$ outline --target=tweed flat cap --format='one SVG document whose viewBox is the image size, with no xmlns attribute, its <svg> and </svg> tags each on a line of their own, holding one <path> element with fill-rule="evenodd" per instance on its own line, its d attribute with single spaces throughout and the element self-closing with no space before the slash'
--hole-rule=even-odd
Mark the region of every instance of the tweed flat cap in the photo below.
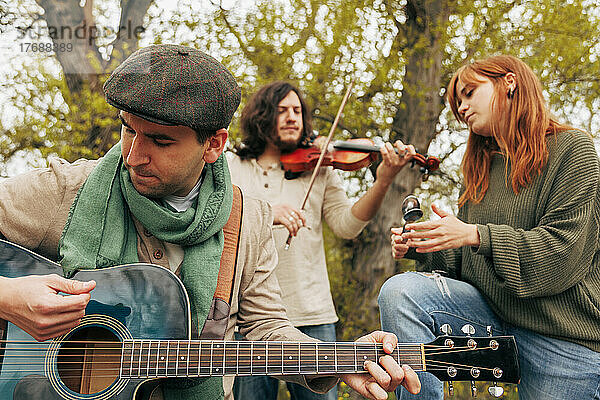
<svg viewBox="0 0 600 400">
<path fill-rule="evenodd" d="M 228 127 L 241 99 L 241 91 L 233 76 L 225 67 L 212 57 L 198 50 L 186 46 L 164 44 L 166 45 L 154 45 L 137 50 L 116 68 L 104 85 L 105 98 L 108 103 L 121 110 L 126 111 L 152 122 L 165 125 L 183 125 L 198 131 L 215 130 Z"/>
</svg>

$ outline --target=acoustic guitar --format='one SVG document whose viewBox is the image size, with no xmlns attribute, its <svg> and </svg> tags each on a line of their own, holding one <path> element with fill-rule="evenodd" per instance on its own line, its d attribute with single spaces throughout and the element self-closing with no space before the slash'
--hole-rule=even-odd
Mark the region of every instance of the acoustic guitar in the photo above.
<svg viewBox="0 0 600 400">
<path fill-rule="evenodd" d="M 219 341 L 191 340 L 191 328 L 189 298 L 182 283 L 170 270 L 151 264 L 131 264 L 102 269 L 78 271 L 73 278 L 85 281 L 94 279 L 97 283 L 81 323 L 67 334 L 45 342 L 38 342 L 14 324 L 8 323 L 0 345 L 0 399 L 54 400 L 105 399 L 130 400 L 139 395 L 141 384 L 167 378 L 187 377 L 191 378 L 230 375 L 266 375 L 364 373 L 363 363 L 367 360 L 375 361 L 384 354 L 381 344 L 350 342 L 297 342 Z M 408 364 L 416 371 L 430 372 L 441 380 L 483 380 L 516 383 L 520 380 L 515 339 L 509 336 L 474 337 L 442 336 L 428 344 L 412 343 L 399 343 L 391 355 L 401 364 Z M 0 276 L 10 277 L 63 273 L 60 265 L 14 244 L 0 240 Z"/>
</svg>

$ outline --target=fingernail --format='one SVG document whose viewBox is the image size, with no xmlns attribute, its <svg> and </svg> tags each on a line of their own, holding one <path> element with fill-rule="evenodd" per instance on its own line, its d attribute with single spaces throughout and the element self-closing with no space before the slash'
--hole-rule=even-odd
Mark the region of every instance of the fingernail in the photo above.
<svg viewBox="0 0 600 400">
<path fill-rule="evenodd" d="M 386 349 L 390 354 L 393 350 L 393 346 L 389 343 L 388 343 L 384 344 L 385 351 Z"/>
</svg>

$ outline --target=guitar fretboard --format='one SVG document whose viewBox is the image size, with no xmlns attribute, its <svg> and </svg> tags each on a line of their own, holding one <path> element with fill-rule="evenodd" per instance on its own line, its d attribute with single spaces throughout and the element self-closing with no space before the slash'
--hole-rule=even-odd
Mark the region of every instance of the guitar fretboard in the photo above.
<svg viewBox="0 0 600 400">
<path fill-rule="evenodd" d="M 320 342 L 316 343 L 298 342 L 207 341 L 169 340 L 125 340 L 123 344 L 120 377 L 129 378 L 195 377 L 233 375 L 271 375 L 358 373 L 366 372 L 363 364 L 368 360 L 376 362 L 385 354 L 381 344 L 350 342 Z M 399 344 L 390 355 L 401 365 L 406 363 L 416 371 L 425 371 L 423 344 Z"/>
</svg>

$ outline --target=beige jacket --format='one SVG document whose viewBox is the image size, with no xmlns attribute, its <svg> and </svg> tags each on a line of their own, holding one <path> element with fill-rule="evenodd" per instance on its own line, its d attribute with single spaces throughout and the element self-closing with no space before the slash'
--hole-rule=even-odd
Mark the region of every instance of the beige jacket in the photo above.
<svg viewBox="0 0 600 400">
<path fill-rule="evenodd" d="M 237 323 L 240 332 L 250 340 L 266 340 L 315 341 L 293 327 L 287 318 L 278 283 L 273 271 L 278 262 L 271 231 L 272 217 L 269 204 L 244 196 L 242 224 L 230 316 L 225 338 L 232 341 L 234 329 Z M 80 160 L 72 164 L 60 159 L 49 159 L 49 168 L 39 169 L 11 178 L 0 180 L 0 231 L 8 240 L 21 245 L 51 259 L 57 259 L 58 243 L 72 203 L 78 190 L 98 161 Z M 138 232 L 138 255 L 141 262 L 153 263 L 169 268 L 164 243 L 144 231 Z M 295 376 L 284 378 L 304 385 L 318 392 L 324 392 L 334 386 L 337 380 L 331 377 L 322 377 L 310 380 L 309 385 L 303 377 Z M 231 390 L 234 378 L 226 377 L 224 381 L 226 399 L 232 399 Z"/>
</svg>

